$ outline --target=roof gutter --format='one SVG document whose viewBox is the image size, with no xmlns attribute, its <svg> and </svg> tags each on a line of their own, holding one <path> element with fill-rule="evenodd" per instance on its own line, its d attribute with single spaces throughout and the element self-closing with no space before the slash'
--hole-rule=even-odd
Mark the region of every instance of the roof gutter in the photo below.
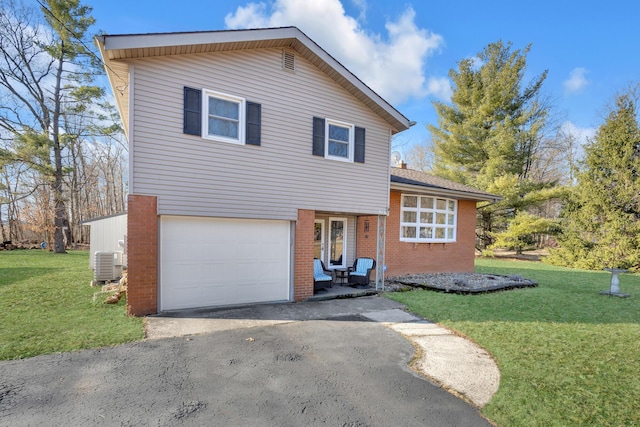
<svg viewBox="0 0 640 427">
<path fill-rule="evenodd" d="M 463 198 L 467 200 L 492 202 L 490 204 L 494 204 L 503 199 L 502 197 L 481 193 L 476 193 L 454 190 L 445 189 L 436 187 L 411 185 L 409 184 L 393 183 L 392 181 L 391 186 L 392 190 L 410 191 L 414 193 L 418 193 L 422 192 L 430 194 Z"/>
<path fill-rule="evenodd" d="M 144 51 L 144 57 L 168 54 L 166 53 L 153 53 L 158 49 L 205 45 L 228 45 L 232 47 L 237 44 L 248 43 L 253 43 L 259 48 L 262 42 L 273 40 L 293 49 L 312 62 L 316 60 L 330 68 L 331 72 L 323 71 L 352 93 L 357 90 L 360 102 L 368 103 L 362 99 L 368 99 L 380 109 L 375 112 L 393 126 L 395 133 L 409 129 L 412 122 L 309 37 L 296 27 L 279 27 L 272 28 L 191 32 L 107 35 L 96 36 L 103 60 L 107 65 L 112 61 L 126 61 L 134 57 L 121 56 L 128 52 Z M 113 79 L 108 67 L 107 74 Z M 315 64 L 318 68 L 323 69 L 321 65 Z M 334 71 L 337 76 L 331 76 Z"/>
</svg>

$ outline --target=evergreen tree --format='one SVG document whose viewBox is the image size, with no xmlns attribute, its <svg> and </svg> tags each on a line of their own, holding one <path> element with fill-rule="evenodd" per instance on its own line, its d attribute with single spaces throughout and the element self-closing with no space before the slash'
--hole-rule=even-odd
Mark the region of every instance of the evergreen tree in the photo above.
<svg viewBox="0 0 640 427">
<path fill-rule="evenodd" d="M 521 253 L 526 247 L 535 245 L 535 235 L 555 235 L 559 230 L 558 219 L 553 219 L 543 218 L 523 211 L 517 213 L 505 231 L 495 235 L 496 239 L 491 247 L 504 248 L 510 248 L 515 249 L 517 253 Z"/>
<path fill-rule="evenodd" d="M 546 71 L 523 89 L 523 80 L 526 67 L 526 56 L 530 49 L 530 45 L 522 51 L 518 50 L 512 51 L 510 42 L 506 45 L 501 41 L 489 45 L 474 58 L 461 60 L 458 64 L 458 70 L 451 70 L 449 74 L 454 84 L 452 104 L 434 102 L 438 117 L 438 126 L 429 126 L 436 158 L 434 172 L 471 185 L 485 187 L 495 178 L 509 174 L 523 178 L 527 177 L 547 114 L 547 108 L 539 102 L 538 95 L 546 76 Z"/>
<path fill-rule="evenodd" d="M 454 86 L 451 104 L 433 102 L 438 115 L 438 126 L 428 126 L 433 144 L 434 161 L 432 169 L 435 174 L 505 197 L 498 204 L 479 206 L 479 230 L 483 249 L 493 242 L 495 231 L 503 231 L 520 210 L 524 210 L 533 202 L 540 203 L 539 197 L 531 197 L 531 193 L 536 192 L 552 197 L 553 193 L 548 190 L 555 184 L 531 179 L 532 167 L 540 153 L 550 107 L 540 100 L 540 91 L 547 74 L 546 70 L 527 85 L 523 83 L 526 66 L 526 58 L 531 46 L 521 50 L 513 50 L 511 43 L 497 42 L 489 45 L 474 58 L 459 61 L 457 70 L 451 70 L 449 74 Z"/>
<path fill-rule="evenodd" d="M 614 107 L 598 130 L 594 138 L 585 148 L 585 158 L 577 175 L 577 182 L 571 198 L 564 211 L 564 216 L 567 223 L 565 229 L 559 240 L 560 248 L 552 251 L 548 259 L 550 263 L 579 268 L 597 269 L 606 268 L 627 268 L 637 270 L 640 266 L 640 128 L 638 123 L 636 105 L 632 93 L 628 92 L 616 98 Z"/>
</svg>

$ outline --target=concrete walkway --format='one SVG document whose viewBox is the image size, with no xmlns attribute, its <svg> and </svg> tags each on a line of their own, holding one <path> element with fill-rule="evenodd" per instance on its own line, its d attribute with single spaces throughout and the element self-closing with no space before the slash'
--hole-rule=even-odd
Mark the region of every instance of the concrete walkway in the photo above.
<svg viewBox="0 0 640 427">
<path fill-rule="evenodd" d="M 286 304 L 259 305 L 235 308 L 188 310 L 147 317 L 145 325 L 147 339 L 157 339 L 263 326 L 268 326 L 307 320 L 330 320 L 358 317 L 377 322 L 400 334 L 413 343 L 418 354 L 410 367 L 453 393 L 480 408 L 486 405 L 498 389 L 500 378 L 498 367 L 488 353 L 474 343 L 456 335 L 450 330 L 406 312 L 406 306 L 377 295 L 359 298 Z"/>
<path fill-rule="evenodd" d="M 483 349 L 474 343 L 454 334 L 452 331 L 398 309 L 364 313 L 365 317 L 381 323 L 404 336 L 420 350 L 417 358 L 411 368 L 423 374 L 448 390 L 481 408 L 487 404 L 498 389 L 500 378 L 500 374 L 497 366 L 489 354 Z"/>
</svg>

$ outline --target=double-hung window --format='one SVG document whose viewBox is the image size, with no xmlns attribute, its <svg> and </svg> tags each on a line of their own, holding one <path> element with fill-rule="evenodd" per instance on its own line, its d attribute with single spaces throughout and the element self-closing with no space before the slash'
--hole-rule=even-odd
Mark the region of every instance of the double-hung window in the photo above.
<svg viewBox="0 0 640 427">
<path fill-rule="evenodd" d="M 203 132 L 203 136 L 209 139 L 240 144 L 244 144 L 245 114 L 245 100 L 246 99 L 211 91 L 206 90 L 202 92 L 204 96 Z"/>
<path fill-rule="evenodd" d="M 312 154 L 329 159 L 348 162 L 365 163 L 365 138 L 366 132 L 365 128 L 359 127 L 352 124 L 331 119 L 327 119 L 318 117 L 313 117 L 313 125 Z"/>
<path fill-rule="evenodd" d="M 346 123 L 330 120 L 326 120 L 325 124 L 326 128 L 325 133 L 326 137 L 325 146 L 326 152 L 324 157 L 341 160 L 353 161 L 354 143 L 354 126 Z"/>
<path fill-rule="evenodd" d="M 257 146 L 261 146 L 261 124 L 262 108 L 261 104 L 246 100 L 240 97 L 203 89 L 190 88 L 185 86 L 183 90 L 184 95 L 183 112 L 183 133 L 218 141 Z"/>
<path fill-rule="evenodd" d="M 403 194 L 401 199 L 400 240 L 410 242 L 456 242 L 457 205 L 457 201 L 455 200 L 430 196 L 426 196 Z"/>
</svg>

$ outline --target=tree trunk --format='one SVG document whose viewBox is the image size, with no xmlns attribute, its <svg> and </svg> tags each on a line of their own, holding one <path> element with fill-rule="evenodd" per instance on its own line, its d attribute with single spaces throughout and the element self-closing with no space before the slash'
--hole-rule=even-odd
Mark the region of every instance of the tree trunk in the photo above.
<svg viewBox="0 0 640 427">
<path fill-rule="evenodd" d="M 54 253 L 66 253 L 65 238 L 66 237 L 65 226 L 68 231 L 68 222 L 66 209 L 64 201 L 63 182 L 62 148 L 60 143 L 59 132 L 61 109 L 61 84 L 63 69 L 64 43 L 61 43 L 61 53 L 58 59 L 58 66 L 56 74 L 56 83 L 54 95 L 55 105 L 52 122 L 52 128 L 54 159 L 54 172 L 53 195 L 55 211 L 55 215 L 54 224 L 55 228 L 54 235 Z"/>
<path fill-rule="evenodd" d="M 2 218 L 2 211 L 0 207 L 0 229 L 2 233 L 2 238 L 3 242 L 7 240 L 4 225 Z"/>
<path fill-rule="evenodd" d="M 490 234 L 492 230 L 492 212 L 486 210 L 482 210 L 479 212 L 480 218 L 480 242 L 481 246 L 479 249 L 483 250 L 489 247 L 493 243 L 493 239 Z"/>
</svg>

